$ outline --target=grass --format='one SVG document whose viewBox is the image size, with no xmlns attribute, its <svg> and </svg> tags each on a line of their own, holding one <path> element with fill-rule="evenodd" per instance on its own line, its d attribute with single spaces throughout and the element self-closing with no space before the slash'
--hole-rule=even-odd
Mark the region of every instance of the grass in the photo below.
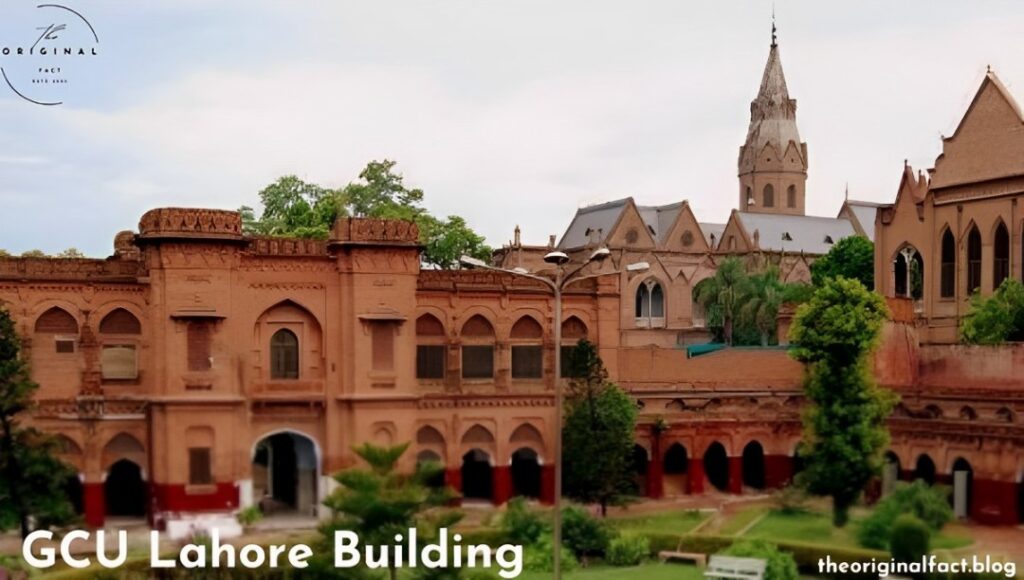
<svg viewBox="0 0 1024 580">
<path fill-rule="evenodd" d="M 568 580 L 601 580 L 642 578 L 646 580 L 696 580 L 704 578 L 702 569 L 690 564 L 660 563 L 649 563 L 634 567 L 620 567 L 594 566 L 584 569 L 582 568 L 562 576 Z M 518 577 L 524 580 L 548 580 L 552 577 L 550 572 L 541 573 L 527 572 Z"/>
<path fill-rule="evenodd" d="M 760 538 L 771 540 L 790 540 L 810 544 L 827 545 L 850 548 L 860 548 L 856 535 L 857 519 L 843 528 L 833 528 L 831 521 L 831 515 L 826 513 L 810 512 L 785 513 L 778 511 L 773 511 L 748 531 L 745 537 Z M 962 530 L 941 532 L 932 537 L 932 549 L 953 549 L 969 545 L 973 542 Z"/>
<path fill-rule="evenodd" d="M 733 535 L 737 534 L 768 511 L 767 506 L 750 506 L 742 509 L 730 517 L 721 527 L 719 531 L 720 535 Z"/>
<path fill-rule="evenodd" d="M 688 533 L 710 516 L 706 513 L 693 510 L 665 512 L 634 516 L 610 518 L 608 522 L 621 531 L 626 532 L 643 533 L 676 534 L 680 535 Z"/>
</svg>

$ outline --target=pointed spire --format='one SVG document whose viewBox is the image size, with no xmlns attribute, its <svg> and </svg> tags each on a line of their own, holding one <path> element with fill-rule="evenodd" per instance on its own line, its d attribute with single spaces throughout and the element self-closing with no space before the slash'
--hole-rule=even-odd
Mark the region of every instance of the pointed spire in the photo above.
<svg viewBox="0 0 1024 580">
<path fill-rule="evenodd" d="M 774 48 L 777 46 L 777 30 L 775 16 L 775 6 L 773 2 L 772 7 L 772 16 L 771 39 L 771 47 Z"/>
</svg>

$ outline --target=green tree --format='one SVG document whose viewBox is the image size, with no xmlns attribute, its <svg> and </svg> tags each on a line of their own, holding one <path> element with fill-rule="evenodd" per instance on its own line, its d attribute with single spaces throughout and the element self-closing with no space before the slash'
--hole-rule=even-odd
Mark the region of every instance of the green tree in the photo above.
<svg viewBox="0 0 1024 580">
<path fill-rule="evenodd" d="M 79 259 L 86 258 L 85 254 L 76 248 L 71 247 L 53 256 L 57 258 L 70 259 Z"/>
<path fill-rule="evenodd" d="M 570 354 L 570 366 L 572 379 L 566 403 L 566 415 L 563 428 L 563 442 L 562 459 L 564 474 L 563 489 L 568 496 L 585 503 L 600 503 L 602 515 L 606 514 L 608 506 L 622 504 L 629 496 L 633 487 L 631 455 L 636 421 L 636 408 L 631 398 L 618 387 L 607 380 L 607 372 L 593 344 L 582 339 Z"/>
<path fill-rule="evenodd" d="M 340 189 L 333 189 L 306 182 L 293 175 L 285 176 L 263 189 L 259 194 L 263 210 L 258 218 L 252 206 L 239 207 L 244 231 L 248 234 L 327 239 L 337 218 L 347 216 L 412 220 L 419 226 L 424 262 L 443 268 L 457 267 L 459 256 L 466 255 L 489 261 L 492 249 L 458 215 L 442 219 L 432 216 L 422 205 L 424 194 L 421 189 L 407 187 L 401 174 L 396 172 L 394 160 L 370 161 L 359 175 L 359 179 Z"/>
<path fill-rule="evenodd" d="M 961 328 L 961 337 L 964 342 L 970 344 L 1000 344 L 1006 341 L 1024 341 L 1024 284 L 1014 278 L 1007 278 L 992 295 L 983 298 L 978 292 L 972 295 L 970 308 L 963 321 Z"/>
<path fill-rule="evenodd" d="M 0 249 L 0 258 L 2 258 L 11 257 L 11 253 L 6 250 L 2 249 Z"/>
<path fill-rule="evenodd" d="M 779 270 L 773 266 L 769 266 L 764 270 L 749 277 L 748 292 L 744 297 L 739 312 L 740 319 L 744 324 L 752 327 L 759 334 L 761 346 L 767 346 L 776 329 L 778 312 L 786 294 L 786 286 L 779 278 Z"/>
<path fill-rule="evenodd" d="M 14 322 L 7 311 L 0 306 L 0 475 L 0 530 L 19 527 L 23 538 L 30 532 L 30 518 L 34 518 L 39 526 L 62 523 L 71 519 L 73 511 L 63 489 L 64 484 L 72 470 L 56 457 L 57 444 L 55 439 L 31 427 L 24 426 L 20 421 L 32 407 L 32 396 L 39 386 L 30 379 L 28 367 L 20 352 L 20 343 Z"/>
<path fill-rule="evenodd" d="M 862 236 L 854 235 L 842 239 L 831 248 L 828 253 L 816 260 L 811 267 L 812 282 L 816 286 L 821 286 L 827 279 L 841 277 L 858 280 L 869 290 L 874 288 L 874 245 L 872 241 Z"/>
<path fill-rule="evenodd" d="M 320 528 L 326 544 L 332 545 L 335 530 L 349 530 L 358 534 L 362 545 L 391 545 L 397 533 L 407 537 L 410 527 L 423 532 L 423 540 L 429 540 L 440 528 L 452 526 L 462 515 L 452 510 L 438 509 L 450 502 L 455 496 L 450 489 L 433 487 L 429 484 L 443 469 L 439 464 L 421 463 L 411 475 L 397 472 L 396 465 L 408 448 L 408 443 L 390 447 L 379 447 L 367 443 L 354 449 L 355 453 L 366 462 L 367 468 L 354 468 L 343 471 L 333 476 L 340 486 L 322 503 L 333 511 L 333 517 Z M 398 576 L 394 560 L 389 560 L 389 570 L 392 580 Z"/>
<path fill-rule="evenodd" d="M 876 386 L 871 372 L 869 356 L 877 343 L 887 312 L 884 300 L 877 294 L 866 289 L 860 281 L 838 277 L 827 279 L 810 300 L 798 309 L 790 336 L 798 346 L 793 352 L 794 357 L 806 364 L 805 394 L 809 404 L 804 413 L 804 438 L 807 464 L 803 474 L 810 492 L 832 497 L 834 524 L 841 527 L 847 523 L 849 509 L 867 484 L 881 469 L 882 453 L 889 439 L 885 422 L 895 401 L 893 394 Z"/>
<path fill-rule="evenodd" d="M 21 255 L 21 257 L 28 258 L 44 258 L 48 256 L 41 250 L 37 249 L 29 249 L 31 250 L 24 251 Z"/>
<path fill-rule="evenodd" d="M 722 261 L 719 265 L 714 276 L 702 282 L 695 287 L 695 298 L 709 316 L 720 318 L 725 342 L 729 345 L 733 344 L 734 326 L 739 311 L 743 303 L 742 299 L 748 291 L 749 280 L 744 263 L 737 258 L 731 257 Z"/>
</svg>

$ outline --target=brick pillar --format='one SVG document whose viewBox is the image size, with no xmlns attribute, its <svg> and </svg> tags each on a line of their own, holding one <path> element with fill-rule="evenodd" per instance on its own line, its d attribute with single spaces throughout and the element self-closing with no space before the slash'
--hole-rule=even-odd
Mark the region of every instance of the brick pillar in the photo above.
<svg viewBox="0 0 1024 580">
<path fill-rule="evenodd" d="M 540 501 L 542 504 L 549 505 L 553 504 L 555 500 L 555 469 L 554 465 L 541 465 L 541 480 Z"/>
<path fill-rule="evenodd" d="M 704 485 L 705 479 L 703 462 L 703 458 L 692 458 L 689 460 L 688 477 L 688 493 L 698 495 L 704 493 Z"/>
<path fill-rule="evenodd" d="M 446 469 L 444 474 L 445 476 L 445 485 L 449 487 L 458 494 L 461 494 L 462 490 L 462 485 L 461 468 L 455 468 L 453 469 Z M 456 506 L 461 504 L 461 498 L 453 500 L 452 504 Z"/>
<path fill-rule="evenodd" d="M 646 497 L 654 499 L 658 499 L 664 497 L 663 462 L 661 456 L 655 456 L 648 462 L 646 476 Z"/>
<path fill-rule="evenodd" d="M 742 457 L 728 457 L 729 467 L 729 478 L 728 491 L 733 494 L 742 494 L 742 487 L 743 483 L 742 478 Z"/>
<path fill-rule="evenodd" d="M 767 489 L 780 488 L 786 486 L 791 482 L 793 474 L 793 462 L 791 457 L 783 455 L 766 455 L 764 459 L 765 469 L 765 486 Z"/>
<path fill-rule="evenodd" d="M 512 496 L 512 488 L 511 471 L 510 466 L 506 465 L 496 466 L 492 468 L 493 475 L 492 500 L 495 505 L 502 505 L 508 501 Z"/>
<path fill-rule="evenodd" d="M 84 518 L 87 525 L 93 528 L 102 528 L 105 522 L 105 512 L 106 508 L 105 503 L 104 487 L 103 483 L 95 482 L 87 482 L 83 484 L 83 490 Z"/>
<path fill-rule="evenodd" d="M 1018 521 L 1018 484 L 1014 482 L 997 481 L 975 478 L 972 483 L 971 504 L 970 512 L 972 520 L 985 525 L 1016 525 Z"/>
</svg>

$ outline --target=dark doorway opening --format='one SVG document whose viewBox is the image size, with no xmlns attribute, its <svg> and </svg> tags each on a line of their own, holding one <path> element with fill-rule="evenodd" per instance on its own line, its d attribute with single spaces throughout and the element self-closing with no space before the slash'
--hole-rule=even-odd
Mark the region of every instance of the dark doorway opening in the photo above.
<svg viewBox="0 0 1024 580">
<path fill-rule="evenodd" d="M 318 461 L 315 447 L 311 439 L 299 434 L 287 432 L 270 435 L 257 444 L 252 462 L 254 494 L 263 512 L 267 514 L 282 512 L 297 512 L 304 515 L 314 515 L 317 507 L 317 483 Z"/>
<path fill-rule="evenodd" d="M 715 442 L 710 445 L 704 454 L 703 461 L 704 469 L 708 480 L 714 487 L 720 491 L 727 491 L 729 482 L 729 460 L 724 446 L 720 442 Z"/>
<path fill-rule="evenodd" d="M 922 480 L 929 485 L 933 485 L 936 480 L 936 468 L 934 463 L 928 455 L 922 455 L 918 457 L 913 477 L 914 480 Z"/>
<path fill-rule="evenodd" d="M 665 490 L 668 495 L 674 495 L 685 494 L 687 491 L 687 474 L 689 461 L 687 452 L 684 446 L 679 443 L 673 443 L 665 453 L 663 466 L 665 478 Z"/>
<path fill-rule="evenodd" d="M 513 495 L 539 499 L 541 488 L 541 467 L 537 453 L 529 448 L 522 448 L 513 453 L 511 464 L 511 473 L 513 488 Z"/>
<path fill-rule="evenodd" d="M 743 485 L 752 488 L 760 490 L 765 488 L 765 461 L 763 448 L 760 443 L 756 441 L 752 441 L 745 446 L 742 457 L 742 477 Z"/>
<path fill-rule="evenodd" d="M 645 495 L 646 491 L 646 481 L 649 461 L 647 452 L 645 448 L 639 444 L 634 444 L 631 456 L 637 490 L 637 495 Z"/>
<path fill-rule="evenodd" d="M 462 496 L 467 499 L 481 499 L 490 501 L 493 497 L 493 475 L 489 455 L 485 452 L 478 449 L 474 449 L 464 455 L 461 471 L 462 481 Z"/>
<path fill-rule="evenodd" d="M 117 517 L 143 517 L 146 513 L 147 493 L 140 466 L 129 460 L 123 459 L 113 464 L 108 471 L 104 486 L 105 499 L 107 515 Z"/>
<path fill-rule="evenodd" d="M 445 487 L 445 475 L 442 461 L 439 455 L 432 451 L 426 450 L 420 452 L 417 456 L 417 467 L 426 466 L 430 466 L 431 472 L 424 482 L 426 486 L 437 489 Z"/>
</svg>

